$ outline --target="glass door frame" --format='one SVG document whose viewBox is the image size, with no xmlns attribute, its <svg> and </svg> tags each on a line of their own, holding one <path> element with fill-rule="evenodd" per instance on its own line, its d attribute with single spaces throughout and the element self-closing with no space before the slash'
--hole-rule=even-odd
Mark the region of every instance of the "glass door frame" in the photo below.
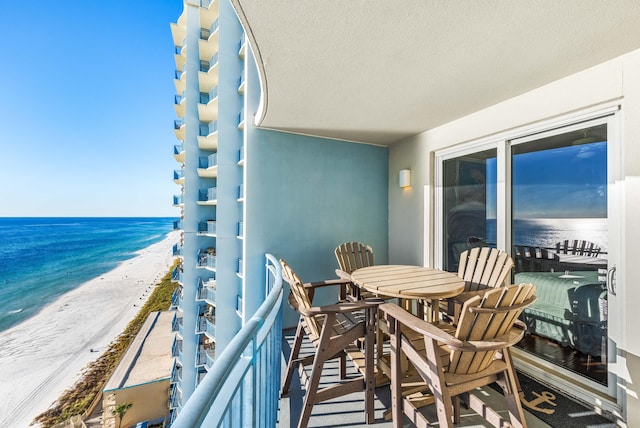
<svg viewBox="0 0 640 428">
<path fill-rule="evenodd" d="M 511 146 L 525 143 L 546 137 L 596 125 L 607 124 L 608 235 L 609 269 L 613 268 L 621 262 L 623 231 L 621 224 L 622 196 L 621 181 L 624 174 L 621 152 L 621 112 L 619 103 L 612 103 L 592 110 L 552 120 L 449 148 L 435 151 L 433 158 L 434 183 L 432 219 L 433 241 L 424 243 L 433 251 L 433 264 L 437 269 L 444 266 L 443 242 L 444 200 L 443 192 L 444 184 L 444 161 L 490 149 L 497 149 L 497 173 L 496 194 L 497 202 L 496 223 L 497 233 L 496 240 L 497 248 L 506 249 L 512 256 L 511 223 Z M 531 354 L 513 349 L 517 367 L 543 380 L 547 380 L 576 397 L 610 412 L 619 413 L 624 406 L 624 394 L 621 390 L 620 380 L 615 373 L 616 359 L 621 357 L 616 347 L 625 347 L 624 322 L 624 286 L 619 275 L 615 287 L 609 283 L 611 275 L 607 275 L 609 304 L 608 335 L 608 386 L 604 386 L 581 376 L 576 381 L 576 375 L 560 366 L 554 365 L 550 373 L 548 363 Z"/>
</svg>

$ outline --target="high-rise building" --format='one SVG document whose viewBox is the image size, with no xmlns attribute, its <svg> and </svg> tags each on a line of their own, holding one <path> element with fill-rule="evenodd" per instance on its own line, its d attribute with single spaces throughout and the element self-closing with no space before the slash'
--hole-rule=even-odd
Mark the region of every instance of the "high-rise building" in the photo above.
<svg viewBox="0 0 640 428">
<path fill-rule="evenodd" d="M 337 266 L 333 250 L 339 243 L 349 240 L 362 240 L 375 247 L 377 260 L 381 263 L 387 261 L 388 207 L 388 148 L 379 145 L 361 144 L 330 138 L 319 138 L 294 129 L 278 131 L 255 127 L 254 117 L 266 107 L 265 88 L 268 82 L 261 80 L 254 54 L 248 43 L 237 14 L 229 0 L 184 0 L 184 12 L 171 27 L 176 61 L 175 133 L 178 140 L 173 152 L 179 166 L 172 175 L 180 187 L 172 203 L 181 210 L 181 219 L 175 224 L 182 232 L 182 240 L 176 251 L 182 261 L 174 276 L 181 285 L 175 303 L 177 309 L 174 325 L 177 335 L 173 352 L 176 357 L 170 406 L 178 413 L 225 348 L 261 305 L 265 297 L 265 253 L 271 253 L 290 262 L 308 282 L 332 277 Z M 283 313 L 283 326 L 296 326 L 298 316 L 287 306 Z M 291 60 L 279 66 L 301 68 L 292 52 Z M 301 105 L 290 105 L 291 111 L 302 113 Z M 348 202 L 355 194 L 359 200 L 355 204 Z M 305 103 L 304 94 L 299 93 L 299 103 Z"/>
<path fill-rule="evenodd" d="M 181 375 L 174 377 L 172 408 L 178 408 L 190 396 L 203 376 L 215 361 L 216 351 L 224 348 L 242 325 L 244 312 L 242 287 L 243 267 L 242 256 L 243 252 L 243 149 L 245 44 L 243 31 L 236 15 L 228 1 L 186 0 L 182 15 L 171 27 L 175 48 L 176 73 L 174 82 L 176 89 L 175 104 L 176 116 L 174 130 L 178 142 L 173 153 L 180 166 L 174 171 L 174 180 L 180 187 L 180 193 L 174 197 L 174 204 L 181 209 L 181 220 L 177 226 L 183 232 L 178 252 L 181 258 L 176 326 L 178 331 L 174 353 L 177 357 L 176 371 Z"/>
</svg>

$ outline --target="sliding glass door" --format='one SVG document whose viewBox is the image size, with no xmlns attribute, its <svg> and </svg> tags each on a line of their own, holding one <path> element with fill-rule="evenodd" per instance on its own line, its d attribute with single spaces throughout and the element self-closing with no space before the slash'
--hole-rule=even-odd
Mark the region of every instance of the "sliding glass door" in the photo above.
<svg viewBox="0 0 640 428">
<path fill-rule="evenodd" d="M 607 124 L 601 123 L 586 127 L 582 125 L 512 141 L 510 145 L 511 183 L 511 222 L 510 233 L 515 264 L 514 283 L 532 282 L 536 285 L 538 301 L 522 315 L 530 334 L 519 344 L 524 350 L 574 373 L 603 385 L 607 385 L 607 295 L 606 280 L 608 237 L 607 204 Z"/>
<path fill-rule="evenodd" d="M 610 291 L 607 281 L 610 277 L 610 229 L 611 186 L 610 155 L 611 116 L 554 126 L 515 138 L 503 138 L 440 152 L 436 154 L 435 240 L 436 244 L 435 265 L 450 271 L 457 271 L 459 255 L 463 250 L 478 246 L 491 246 L 507 251 L 515 261 L 511 282 L 516 283 L 530 282 L 536 284 L 538 301 L 524 312 L 521 319 L 528 325 L 527 335 L 517 347 L 543 372 L 560 374 L 565 378 L 578 379 L 577 384 L 593 387 L 615 397 L 615 386 L 607 365 L 615 351 L 609 338 Z"/>
</svg>

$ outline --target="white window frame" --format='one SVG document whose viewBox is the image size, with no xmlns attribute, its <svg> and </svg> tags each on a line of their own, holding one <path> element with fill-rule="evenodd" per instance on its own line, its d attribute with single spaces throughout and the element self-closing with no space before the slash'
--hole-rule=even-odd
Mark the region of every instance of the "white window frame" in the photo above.
<svg viewBox="0 0 640 428">
<path fill-rule="evenodd" d="M 511 193 L 507 191 L 511 186 L 511 146 L 599 124 L 607 123 L 608 141 L 608 181 L 609 257 L 610 267 L 624 263 L 623 241 L 624 237 L 620 219 L 622 212 L 622 191 L 620 182 L 624 175 L 621 151 L 622 143 L 622 106 L 619 99 L 587 109 L 496 134 L 491 136 L 435 151 L 433 158 L 433 181 L 434 185 L 433 206 L 425 205 L 425 213 L 431 214 L 432 223 L 425 223 L 425 229 L 434 230 L 433 241 L 424 240 L 425 254 L 432 253 L 435 268 L 442 268 L 444 264 L 443 244 L 444 240 L 443 221 L 443 163 L 447 160 L 491 149 L 497 149 L 497 225 L 497 248 L 511 249 L 511 237 L 507 225 L 511 224 Z M 514 348 L 514 355 L 519 356 L 516 365 L 556 385 L 582 400 L 612 413 L 620 413 L 624 406 L 624 386 L 616 375 L 615 360 L 625 357 L 616 350 L 615 342 L 620 349 L 625 349 L 626 340 L 624 330 L 625 315 L 623 302 L 625 294 L 624 279 L 619 271 L 617 278 L 614 298 L 609 300 L 608 346 L 609 356 L 608 371 L 609 375 L 607 387 L 581 376 L 580 382 L 568 381 L 576 375 L 557 365 L 554 374 L 541 368 L 531 356 Z M 610 400 L 595 396 L 589 389 L 598 391 Z M 429 221 L 429 215 L 425 214 L 425 221 Z"/>
</svg>

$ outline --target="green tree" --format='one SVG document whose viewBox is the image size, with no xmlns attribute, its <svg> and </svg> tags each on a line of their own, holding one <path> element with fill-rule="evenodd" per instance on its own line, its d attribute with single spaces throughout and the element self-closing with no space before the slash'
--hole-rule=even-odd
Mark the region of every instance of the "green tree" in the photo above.
<svg viewBox="0 0 640 428">
<path fill-rule="evenodd" d="M 133 403 L 124 403 L 122 404 L 118 404 L 112 412 L 113 416 L 118 416 L 119 422 L 118 427 L 121 428 L 122 421 L 124 417 L 127 412 L 133 405 Z"/>
</svg>

